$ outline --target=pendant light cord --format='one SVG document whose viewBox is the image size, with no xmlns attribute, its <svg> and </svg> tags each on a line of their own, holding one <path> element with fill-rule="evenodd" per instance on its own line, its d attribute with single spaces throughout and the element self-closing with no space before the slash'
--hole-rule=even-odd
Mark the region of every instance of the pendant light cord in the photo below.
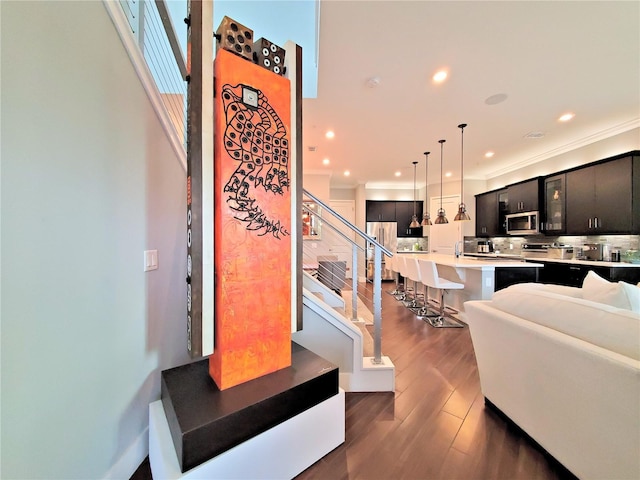
<svg viewBox="0 0 640 480">
<path fill-rule="evenodd" d="M 442 201 L 443 191 L 442 193 L 443 185 L 443 177 L 442 179 L 443 171 L 443 144 L 444 144 L 446 140 L 442 139 L 443 140 L 439 140 L 439 142 L 441 146 L 441 158 L 440 179 L 440 210 L 442 210 Z"/>
<path fill-rule="evenodd" d="M 424 152 L 425 158 L 425 208 L 427 220 L 430 216 L 429 215 L 430 204 L 429 206 L 428 187 L 428 160 L 429 154 L 432 152 L 426 151 L 428 152 Z"/>
<path fill-rule="evenodd" d="M 414 181 L 413 200 L 413 217 L 416 218 L 416 170 L 418 162 L 414 161 L 415 162 L 412 162 L 414 166 Z"/>
<path fill-rule="evenodd" d="M 463 166 L 464 160 L 463 162 L 464 146 L 464 128 L 468 125 L 463 123 L 457 126 L 461 129 L 461 198 L 460 203 L 464 204 L 464 192 L 463 171 Z"/>
</svg>

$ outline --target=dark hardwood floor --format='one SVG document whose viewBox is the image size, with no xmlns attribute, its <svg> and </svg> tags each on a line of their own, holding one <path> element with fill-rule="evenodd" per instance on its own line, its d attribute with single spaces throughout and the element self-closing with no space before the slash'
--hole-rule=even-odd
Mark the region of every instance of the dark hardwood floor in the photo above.
<svg viewBox="0 0 640 480">
<path fill-rule="evenodd" d="M 537 479 L 543 480 L 575 478 L 516 427 L 493 409 L 485 406 L 481 391 L 474 353 L 468 328 L 434 328 L 417 318 L 391 295 L 383 294 L 383 354 L 391 358 L 396 368 L 396 393 L 346 393 L 346 442 L 298 476 L 298 480 L 319 479 Z M 388 290 L 393 285 L 384 282 L 382 290 Z"/>
<path fill-rule="evenodd" d="M 493 409 L 486 406 L 481 392 L 473 348 L 468 328 L 434 328 L 417 318 L 392 296 L 385 293 L 383 297 L 383 354 L 391 358 L 396 368 L 396 393 L 346 393 L 346 439 L 344 443 L 295 478 L 299 480 L 319 479 L 323 480 L 356 479 L 376 480 L 407 479 L 521 479 L 532 480 L 575 479 L 570 473 L 546 454 L 520 430 Z M 136 480 L 149 480 L 151 475 L 147 460 L 132 478 Z M 392 288 L 392 284 L 383 282 L 383 291 Z"/>
</svg>

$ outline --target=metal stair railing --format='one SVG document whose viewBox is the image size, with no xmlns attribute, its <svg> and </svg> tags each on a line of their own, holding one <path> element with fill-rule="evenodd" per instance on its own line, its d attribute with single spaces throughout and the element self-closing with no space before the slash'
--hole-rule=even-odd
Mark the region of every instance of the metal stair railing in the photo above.
<svg viewBox="0 0 640 480">
<path fill-rule="evenodd" d="M 120 0 L 119 3 L 131 29 L 132 34 L 146 62 L 148 68 L 154 80 L 170 120 L 182 145 L 186 148 L 187 69 L 182 50 L 168 9 L 166 0 Z M 184 0 L 184 16 L 187 16 L 187 1 Z"/>
<path fill-rule="evenodd" d="M 303 268 L 315 272 L 319 280 L 335 290 L 340 291 L 347 278 L 351 277 L 352 292 L 351 303 L 351 320 L 358 321 L 358 252 L 366 253 L 373 248 L 373 276 L 372 287 L 374 332 L 373 337 L 374 349 L 372 363 L 382 365 L 382 282 L 382 255 L 386 254 L 391 258 L 394 254 L 360 229 L 351 223 L 325 203 L 303 188 L 304 198 L 311 201 L 302 203 L 303 215 L 314 216 L 313 230 L 307 235 L 303 235 Z M 350 263 L 346 255 L 348 250 L 351 255 Z M 366 270 L 363 276 L 367 277 Z"/>
</svg>

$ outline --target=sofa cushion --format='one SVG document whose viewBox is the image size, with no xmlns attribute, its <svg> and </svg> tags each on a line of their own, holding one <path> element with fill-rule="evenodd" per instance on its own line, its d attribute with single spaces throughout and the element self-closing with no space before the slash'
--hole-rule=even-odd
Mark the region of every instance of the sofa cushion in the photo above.
<svg viewBox="0 0 640 480">
<path fill-rule="evenodd" d="M 527 292 L 532 290 L 558 294 L 578 298 L 583 298 L 582 292 L 582 288 L 554 284 L 534 283 L 521 283 L 519 284 L 515 284 L 509 287 L 510 291 L 523 291 Z"/>
<path fill-rule="evenodd" d="M 582 293 L 582 297 L 585 299 L 640 313 L 640 289 L 634 285 L 623 282 L 611 282 L 601 277 L 592 271 L 589 271 L 583 282 Z"/>
<path fill-rule="evenodd" d="M 549 292 L 537 287 L 527 289 L 522 285 L 515 285 L 499 291 L 493 295 L 492 304 L 495 308 L 519 317 L 525 320 L 536 323 L 632 358 L 640 361 L 640 314 L 634 312 L 587 300 Z"/>
</svg>

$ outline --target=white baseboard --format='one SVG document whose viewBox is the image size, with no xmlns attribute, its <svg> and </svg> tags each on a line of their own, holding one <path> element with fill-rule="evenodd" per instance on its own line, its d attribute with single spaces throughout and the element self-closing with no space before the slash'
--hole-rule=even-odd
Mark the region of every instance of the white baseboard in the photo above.
<svg viewBox="0 0 640 480">
<path fill-rule="evenodd" d="M 361 367 L 355 366 L 353 372 L 339 372 L 339 383 L 341 388 L 349 392 L 395 392 L 395 367 L 390 358 L 386 356 L 382 356 L 382 364 L 376 364 L 372 363 L 373 357 L 363 357 Z"/>
<path fill-rule="evenodd" d="M 108 480 L 120 480 L 130 478 L 147 456 L 149 452 L 149 428 L 147 427 L 140 434 L 121 457 L 117 461 L 104 476 L 103 479 Z"/>
</svg>

